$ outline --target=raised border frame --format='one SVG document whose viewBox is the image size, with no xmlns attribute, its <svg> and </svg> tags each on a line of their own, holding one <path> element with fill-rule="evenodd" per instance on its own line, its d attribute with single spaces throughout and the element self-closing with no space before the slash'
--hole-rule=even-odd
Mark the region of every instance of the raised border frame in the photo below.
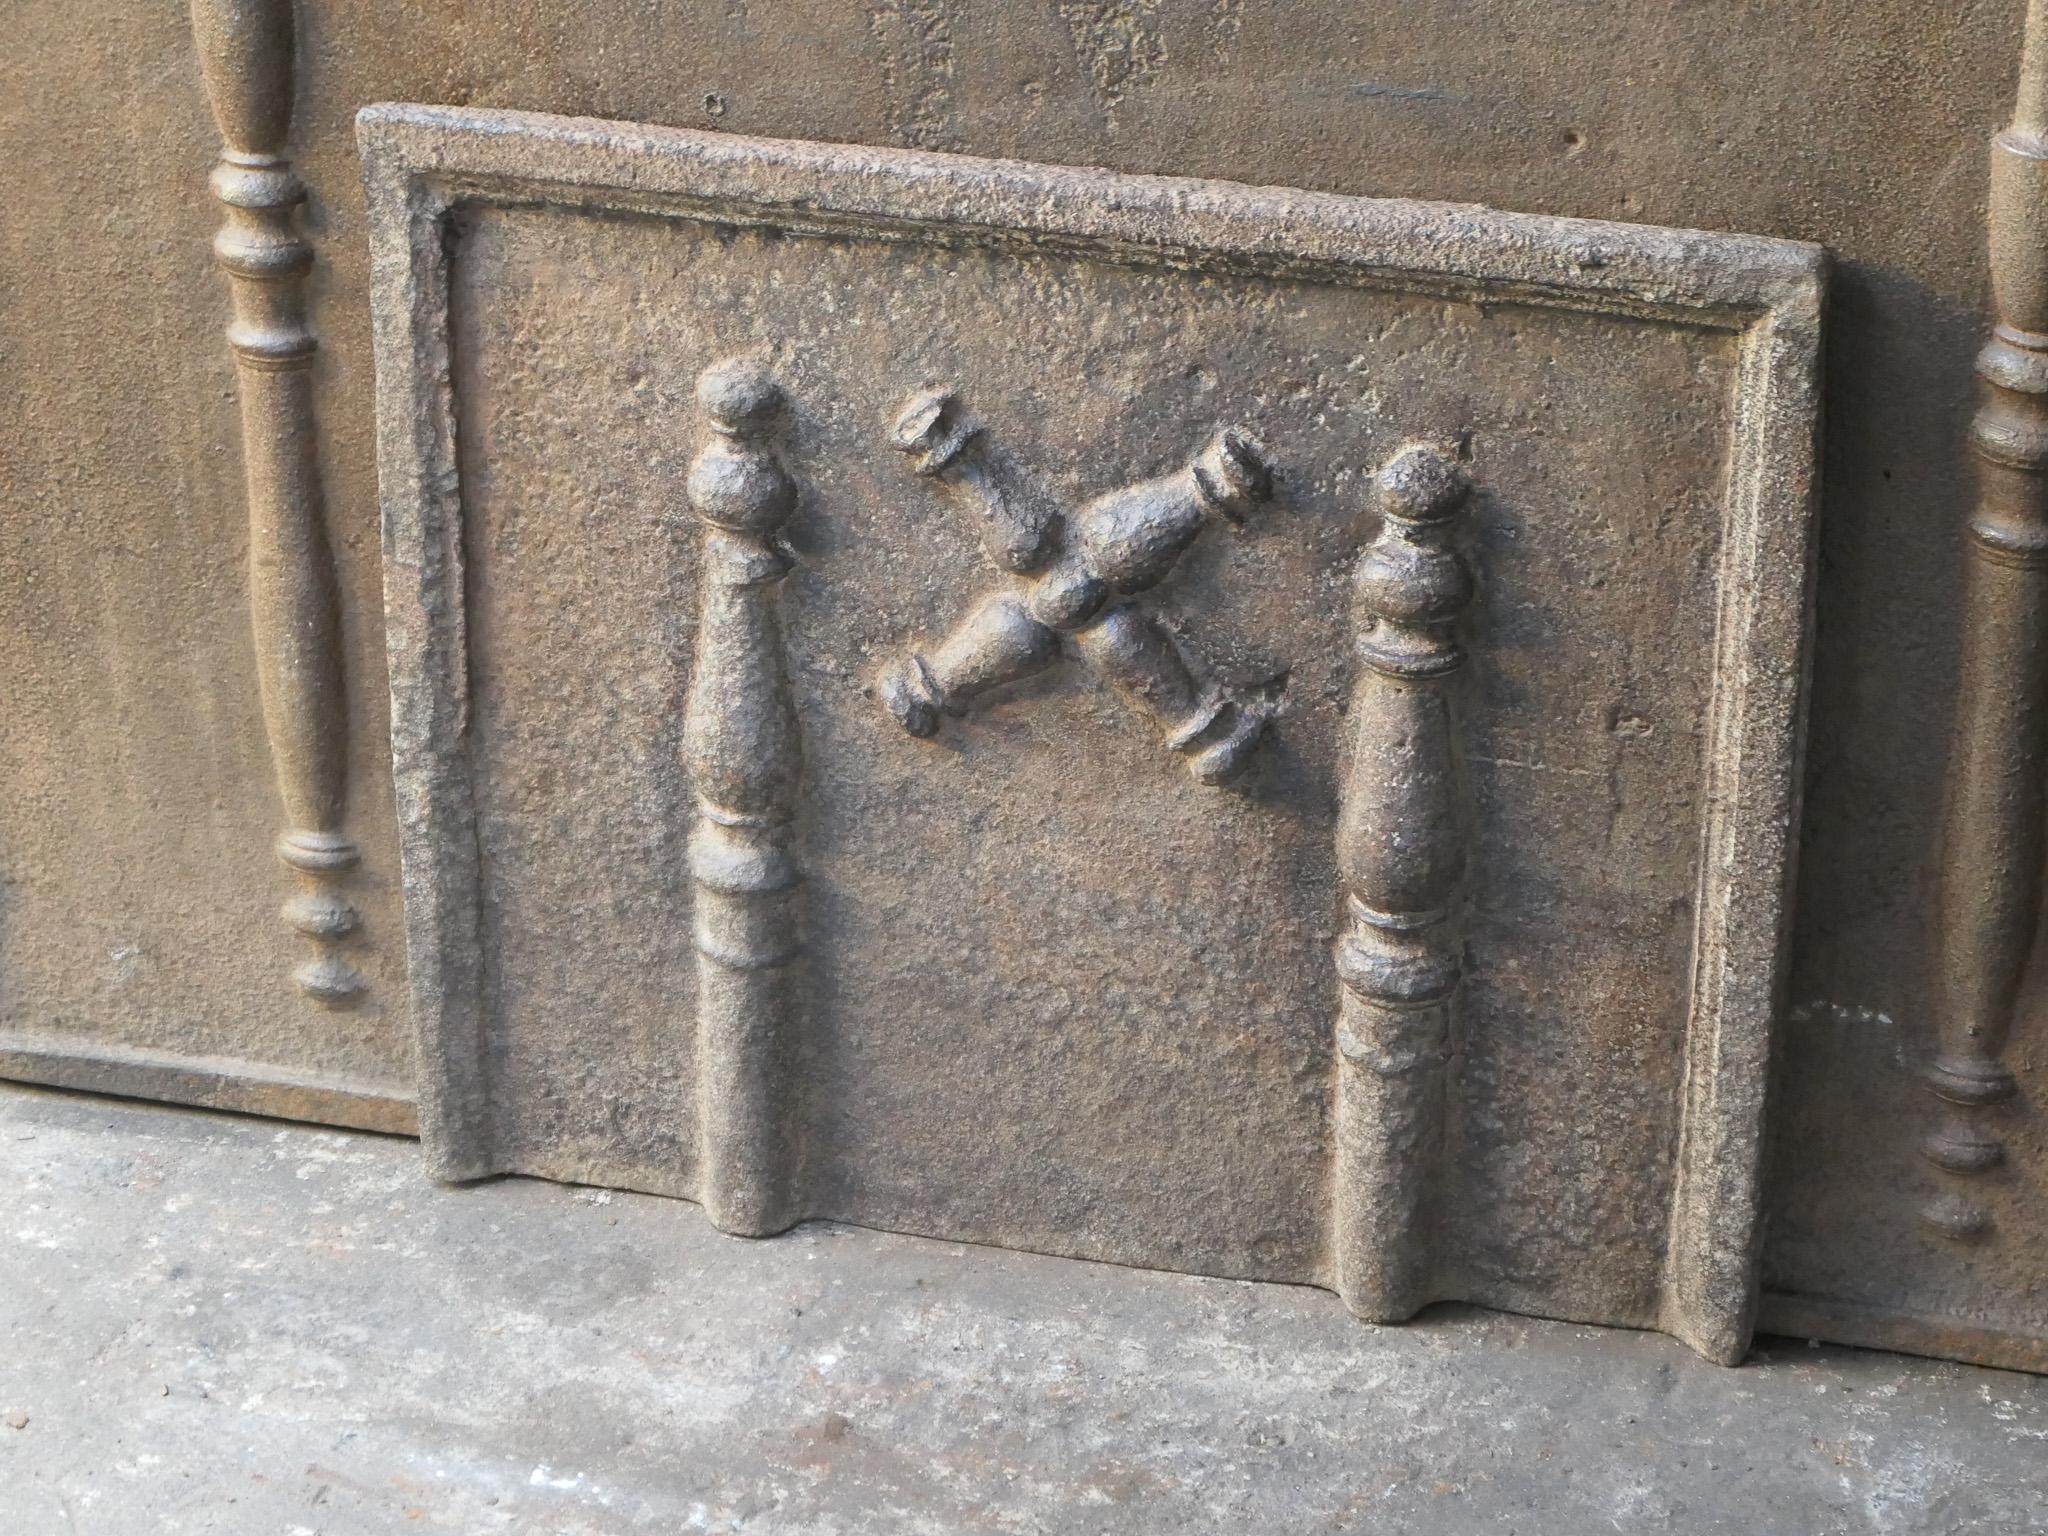
<svg viewBox="0 0 2048 1536">
<path fill-rule="evenodd" d="M 1746 1350 L 1756 1312 L 1764 1109 L 1783 985 L 1800 785 L 1815 525 L 1820 346 L 1827 257 L 1817 246 L 1781 240 L 1504 213 L 1469 205 L 1385 200 L 867 147 L 773 140 L 517 112 L 382 104 L 358 114 L 370 218 L 386 613 L 411 995 L 419 1036 L 419 1117 L 432 1168 L 447 1179 L 489 1172 L 490 1110 L 483 1083 L 477 849 L 465 747 L 468 700 L 460 489 L 448 332 L 448 213 L 464 201 L 629 212 L 810 233 L 1051 252 L 1102 262 L 1226 272 L 1616 315 L 1734 334 L 1739 346 L 1728 464 L 1693 980 L 1662 1326 L 1712 1358 L 1733 1362 Z"/>
</svg>

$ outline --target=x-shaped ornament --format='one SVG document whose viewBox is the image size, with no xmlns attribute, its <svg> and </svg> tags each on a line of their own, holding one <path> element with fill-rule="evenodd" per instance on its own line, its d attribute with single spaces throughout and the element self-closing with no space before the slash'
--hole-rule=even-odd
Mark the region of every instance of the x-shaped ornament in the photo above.
<svg viewBox="0 0 2048 1536">
<path fill-rule="evenodd" d="M 1180 470 L 1110 491 L 1070 513 L 1018 492 L 990 460 L 983 425 L 964 414 L 950 392 L 932 391 L 910 400 L 891 431 L 893 445 L 912 457 L 915 470 L 976 501 L 985 519 L 985 542 L 996 563 L 1022 579 L 985 592 L 967 616 L 930 651 L 916 651 L 886 671 L 879 692 L 890 714 L 913 736 L 932 737 L 945 715 L 962 716 L 974 697 L 1054 666 L 1068 645 L 1162 730 L 1166 746 L 1183 756 L 1197 781 L 1219 785 L 1241 772 L 1276 712 L 1277 686 L 1232 691 L 1204 677 L 1183 652 L 1174 635 L 1139 597 L 1163 581 L 1214 513 L 1235 525 L 1271 496 L 1271 472 L 1256 441 L 1242 428 L 1226 427 Z"/>
</svg>

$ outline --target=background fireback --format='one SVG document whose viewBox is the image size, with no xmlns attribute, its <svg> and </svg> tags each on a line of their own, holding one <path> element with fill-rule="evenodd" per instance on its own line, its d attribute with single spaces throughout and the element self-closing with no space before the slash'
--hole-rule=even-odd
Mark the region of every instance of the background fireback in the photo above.
<svg viewBox="0 0 2048 1536">
<path fill-rule="evenodd" d="M 363 985 L 350 1007 L 318 1007 L 289 980 L 309 951 L 274 910 L 292 890 L 271 849 L 283 821 L 257 693 L 238 388 L 211 243 L 223 217 L 206 181 L 220 145 L 184 9 L 22 0 L 0 66 L 0 140 L 7 147 L 0 336 L 10 394 L 0 418 L 0 652 L 9 676 L 0 735 L 0 1062 L 9 1075 L 392 1129 L 410 1128 L 413 1073 L 386 706 L 366 227 L 353 117 L 365 102 L 397 100 L 525 109 L 756 134 L 940 150 L 1818 241 L 1834 254 L 1817 641 L 1793 967 L 1775 1101 L 1763 1326 L 2038 1368 L 2048 1356 L 2048 1136 L 2032 1106 L 2042 1089 L 2040 997 L 2025 1002 L 2007 1056 L 2022 1089 L 2002 1118 L 2007 1161 L 1984 1188 L 1994 1235 L 1963 1246 L 1918 1225 L 1932 1175 L 1917 1150 L 1935 1106 L 1915 1074 L 1930 1050 L 1931 885 L 1956 672 L 1972 359 L 1984 326 L 1984 145 L 2010 112 L 2021 0 L 1945 10 L 1903 0 L 1798 7 L 1440 3 L 1096 4 L 883 0 L 647 8 L 614 2 L 441 7 L 320 0 L 300 7 L 290 158 L 305 182 L 315 406 L 348 694 L 348 830 L 361 856 L 342 881 L 361 923 L 343 946 Z"/>
</svg>

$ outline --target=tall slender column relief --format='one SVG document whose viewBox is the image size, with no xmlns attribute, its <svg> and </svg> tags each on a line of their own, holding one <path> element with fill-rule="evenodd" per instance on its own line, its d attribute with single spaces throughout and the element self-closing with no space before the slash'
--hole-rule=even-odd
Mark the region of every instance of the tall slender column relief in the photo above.
<svg viewBox="0 0 2048 1536">
<path fill-rule="evenodd" d="M 250 538 L 250 592 L 259 686 L 269 745 L 287 819 L 276 852 L 299 876 L 301 889 L 283 908 L 285 920 L 313 941 L 316 954 L 293 973 L 300 988 L 318 1002 L 342 1005 L 362 992 L 363 978 L 337 946 L 358 928 L 359 915 L 339 885 L 359 859 L 346 831 L 347 722 L 337 590 L 319 483 L 311 369 L 316 344 L 306 319 L 303 284 L 313 256 L 295 221 L 305 190 L 283 153 L 292 115 L 294 34 L 292 0 L 192 0 L 192 24 L 202 71 L 224 146 L 210 183 L 227 216 L 214 241 L 215 257 L 230 279 L 234 316 L 227 333 L 239 377 Z"/>
<path fill-rule="evenodd" d="M 1928 1160 L 1952 1177 L 1923 1210 L 1929 1225 L 1950 1238 L 1969 1239 L 1989 1232 L 1992 1216 L 1971 1191 L 1972 1181 L 2002 1163 L 2003 1147 L 1986 1121 L 1987 1112 L 2013 1095 L 2016 1082 L 2002 1058 L 2039 911 L 2048 793 L 2048 376 L 2048 0 L 2031 0 L 2015 115 L 1992 147 L 1989 240 L 1995 324 L 1977 365 L 1986 390 L 1970 434 L 1979 464 L 1979 498 L 1969 525 L 1964 651 L 1945 821 L 1937 967 L 1938 1049 L 1926 1080 L 1941 1102 L 1939 1122 L 1922 1145 Z"/>
<path fill-rule="evenodd" d="M 1462 469 L 1436 448 L 1412 445 L 1391 458 L 1377 477 L 1383 524 L 1358 567 L 1356 595 L 1363 621 L 1351 712 L 1350 766 L 1336 835 L 1346 924 L 1334 950 L 1339 992 L 1333 1232 L 1337 1287 L 1353 1312 L 1374 1322 L 1402 1320 L 1433 1298 L 1442 1215 L 1446 1077 L 1451 1048 L 1451 1008 L 1463 972 L 1458 914 L 1468 835 L 1451 679 L 1465 660 L 1454 627 L 1474 594 L 1470 569 L 1453 545 L 1456 515 L 1469 494 Z"/>
<path fill-rule="evenodd" d="M 710 367 L 698 381 L 698 399 L 710 432 L 688 475 L 687 496 L 703 527 L 699 629 L 684 730 L 685 757 L 698 803 L 689 856 L 695 891 L 694 941 L 698 954 L 697 1086 L 701 1201 L 719 1229 L 748 1236 L 774 1233 L 795 1220 L 786 1100 L 796 998 L 793 962 L 800 948 L 797 896 L 802 877 L 790 850 L 802 751 L 781 633 L 778 587 L 794 563 L 778 534 L 796 504 L 797 487 L 765 441 L 783 405 L 782 390 L 763 365 L 735 358 Z"/>
</svg>

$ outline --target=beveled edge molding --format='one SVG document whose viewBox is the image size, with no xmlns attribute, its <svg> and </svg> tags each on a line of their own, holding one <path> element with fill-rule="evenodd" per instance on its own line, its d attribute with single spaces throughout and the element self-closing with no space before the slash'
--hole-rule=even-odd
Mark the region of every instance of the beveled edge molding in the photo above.
<svg viewBox="0 0 2048 1536">
<path fill-rule="evenodd" d="M 1496 304 L 1523 303 L 1732 333 L 1738 350 L 1724 509 L 1693 986 L 1661 1325 L 1711 1358 L 1733 1363 L 1746 1348 L 1756 1305 L 1763 1111 L 1774 1018 L 1780 1006 L 1798 799 L 1812 582 L 1821 327 L 1827 260 L 1820 247 L 1790 241 L 1504 213 L 1472 206 L 1372 199 L 856 146 L 777 141 L 528 113 L 385 104 L 358 113 L 372 242 L 386 594 L 412 993 L 421 1035 L 421 1107 L 429 1151 L 444 1174 L 482 1166 L 489 1119 L 476 1065 L 482 1047 L 472 792 L 458 745 L 468 699 L 461 599 L 460 499 L 447 338 L 447 218 L 464 201 L 636 212 L 731 225 L 1059 254 L 1112 263 L 1275 276 Z"/>
<path fill-rule="evenodd" d="M 250 601 L 259 692 L 273 764 L 287 822 L 274 847 L 302 887 L 281 909 L 284 921 L 311 941 L 315 955 L 292 973 L 303 994 L 326 1007 L 358 1002 L 365 980 L 342 946 L 360 927 L 360 915 L 340 886 L 360 857 L 346 830 L 348 727 L 337 586 L 321 494 L 311 368 L 317 343 L 307 321 L 303 283 L 314 256 L 295 219 L 306 190 L 284 153 L 293 113 L 295 46 L 293 0 L 191 0 L 192 28 L 203 77 L 224 145 L 210 184 L 226 215 L 213 243 L 218 264 L 228 276 L 235 315 L 226 332 L 238 374 L 248 515 Z"/>
<path fill-rule="evenodd" d="M 1453 1053 L 1453 1008 L 1463 974 L 1462 900 L 1471 828 L 1454 682 L 1467 657 L 1457 628 L 1476 591 L 1472 570 L 1457 546 L 1457 521 L 1471 491 L 1462 467 L 1440 447 L 1416 443 L 1396 452 L 1375 477 L 1381 523 L 1353 576 L 1358 613 L 1348 764 L 1335 838 L 1345 918 L 1332 955 L 1340 985 L 1336 1031 L 1331 1240 L 1337 1289 L 1352 1312 L 1372 1322 L 1401 1321 L 1437 1297 L 1444 1208 L 1447 1068 Z"/>
<path fill-rule="evenodd" d="M 0 1078 L 38 1086 L 148 1100 L 396 1135 L 417 1136 L 418 1118 L 413 1099 L 403 1090 L 341 1075 L 282 1069 L 267 1063 L 228 1057 L 196 1057 L 170 1051 L 0 1031 Z"/>
<path fill-rule="evenodd" d="M 2017 1081 L 2002 1059 L 2039 918 L 2048 790 L 2048 0 L 2031 0 L 2013 120 L 1991 143 L 1988 242 L 1995 324 L 1976 364 L 1984 395 L 1969 432 L 1978 467 L 1978 497 L 1968 522 L 1962 658 L 1943 825 L 1936 951 L 1936 1053 L 1923 1074 L 1939 1115 L 1920 1147 L 1942 1181 L 1921 1212 L 1929 1229 L 1956 1242 L 1987 1239 L 1995 1222 L 1973 1186 L 2004 1163 L 2004 1147 L 1987 1120 L 2016 1093 Z"/>
<path fill-rule="evenodd" d="M 2048 1341 L 2038 1335 L 1969 1319 L 1926 1316 L 1827 1297 L 1766 1290 L 1762 1293 L 1757 1331 L 1801 1340 L 1819 1339 L 1860 1348 L 1880 1349 L 2006 1370 L 2048 1375 Z"/>
<path fill-rule="evenodd" d="M 467 199 L 578 209 L 600 192 L 602 207 L 746 227 L 1024 250 L 1145 266 L 1260 273 L 1385 290 L 1623 315 L 1748 334 L 1760 323 L 1816 358 L 1827 253 L 1817 245 L 1773 238 L 1501 212 L 1476 205 L 1383 199 L 916 151 L 745 136 L 517 111 L 379 102 L 360 109 L 356 127 L 371 182 L 390 174 L 435 214 Z"/>
</svg>

